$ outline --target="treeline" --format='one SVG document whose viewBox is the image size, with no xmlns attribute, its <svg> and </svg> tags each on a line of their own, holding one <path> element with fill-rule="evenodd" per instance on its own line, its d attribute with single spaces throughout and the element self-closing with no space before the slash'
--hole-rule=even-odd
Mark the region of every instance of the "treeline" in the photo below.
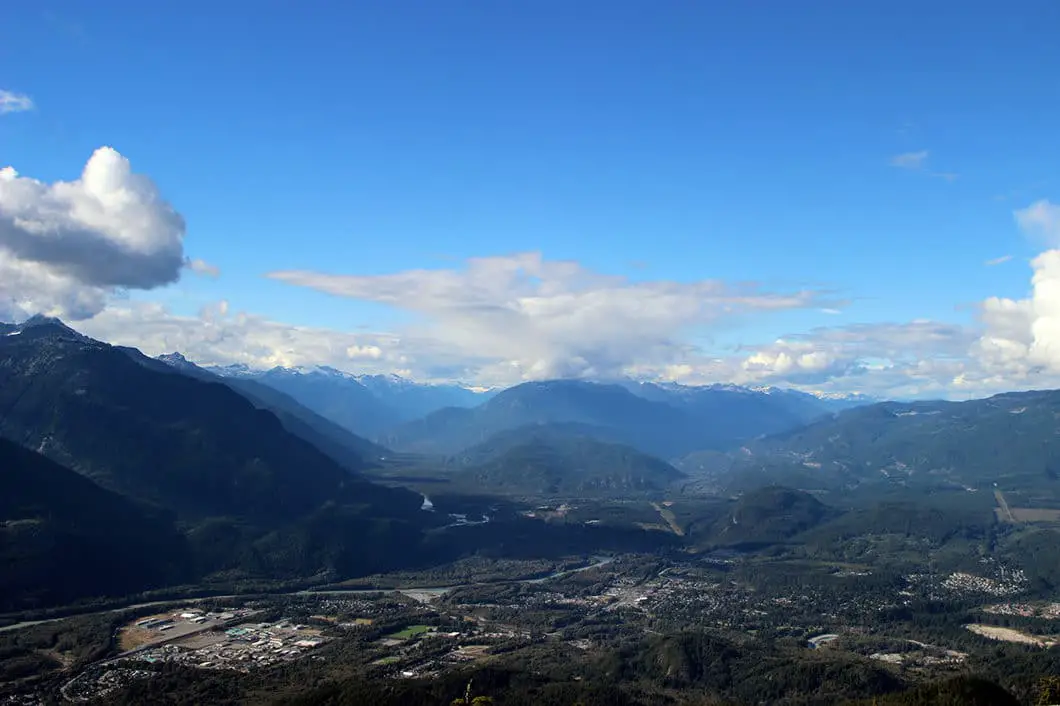
<svg viewBox="0 0 1060 706">
<path fill-rule="evenodd" d="M 851 706 L 1019 706 L 1020 701 L 996 683 L 981 678 L 962 676 L 934 684 L 922 685 L 901 693 L 861 700 Z"/>
</svg>

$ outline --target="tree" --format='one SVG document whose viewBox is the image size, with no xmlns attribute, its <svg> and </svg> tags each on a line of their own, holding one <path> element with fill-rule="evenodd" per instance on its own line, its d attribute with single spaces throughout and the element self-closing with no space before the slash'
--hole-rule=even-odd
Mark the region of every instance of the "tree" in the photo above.
<svg viewBox="0 0 1060 706">
<path fill-rule="evenodd" d="M 494 702 L 492 698 L 487 696 L 473 696 L 472 686 L 473 679 L 467 683 L 464 697 L 456 699 L 453 701 L 451 706 L 491 706 Z"/>
</svg>

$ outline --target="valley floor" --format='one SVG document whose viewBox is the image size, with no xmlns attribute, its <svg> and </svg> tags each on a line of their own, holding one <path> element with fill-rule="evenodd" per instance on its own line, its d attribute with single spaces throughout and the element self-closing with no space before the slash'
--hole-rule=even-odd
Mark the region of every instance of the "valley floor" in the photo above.
<svg viewBox="0 0 1060 706">
<path fill-rule="evenodd" d="M 1052 660 L 1052 635 L 1060 632 L 1060 611 L 1055 604 L 1012 601 L 1022 590 L 1018 574 L 985 564 L 982 575 L 886 576 L 868 567 L 731 554 L 665 557 L 633 554 L 560 562 L 549 576 L 433 587 L 407 575 L 408 586 L 382 590 L 301 591 L 252 599 L 221 597 L 127 609 L 33 625 L 10 626 L 0 639 L 0 668 L 5 679 L 0 703 L 139 703 L 164 673 L 178 703 L 193 703 L 194 689 L 179 697 L 193 683 L 223 683 L 233 703 L 262 703 L 294 698 L 304 683 L 444 684 L 484 670 L 534 670 L 553 682 L 575 687 L 602 679 L 601 660 L 622 660 L 624 668 L 606 679 L 636 703 L 682 703 L 683 695 L 704 689 L 739 704 L 767 696 L 733 678 L 766 670 L 774 685 L 790 681 L 790 690 L 772 693 L 776 703 L 829 703 L 965 673 L 992 673 L 1000 647 L 1017 660 Z M 718 651 L 727 675 L 701 674 L 689 641 L 693 635 Z M 57 653 L 55 643 L 96 643 L 86 652 Z M 812 689 L 796 674 L 808 668 L 821 676 Z M 483 693 L 505 704 L 508 686 Z M 18 663 L 37 659 L 39 673 L 18 670 Z M 1033 698 L 1036 681 L 1021 685 L 1027 699 Z M 506 561 L 505 571 L 516 573 L 517 562 Z"/>
</svg>

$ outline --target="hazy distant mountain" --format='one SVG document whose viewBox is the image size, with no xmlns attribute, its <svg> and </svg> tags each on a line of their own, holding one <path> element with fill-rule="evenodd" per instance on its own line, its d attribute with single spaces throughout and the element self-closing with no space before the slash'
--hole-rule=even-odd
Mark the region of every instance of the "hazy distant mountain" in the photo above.
<svg viewBox="0 0 1060 706">
<path fill-rule="evenodd" d="M 754 391 L 687 387 L 671 389 L 649 383 L 609 384 L 564 380 L 525 383 L 503 391 L 474 409 L 445 409 L 395 429 L 379 440 L 396 450 L 449 454 L 482 442 L 498 432 L 531 424 L 574 423 L 596 427 L 595 438 L 624 443 L 661 458 L 675 458 L 699 449 L 726 448 L 744 439 L 791 429 L 813 417 L 794 411 L 788 401 Z"/>
<path fill-rule="evenodd" d="M 877 398 L 858 393 L 812 392 L 806 392 L 792 389 L 768 386 L 749 388 L 756 392 L 772 396 L 789 399 L 796 404 L 802 403 L 808 405 L 810 409 L 817 407 L 833 413 L 854 407 L 877 403 L 883 401 Z"/>
<path fill-rule="evenodd" d="M 193 574 L 189 546 L 167 518 L 153 513 L 32 451 L 0 438 L 0 566 L 0 611 L 31 608 L 98 595 L 122 595 L 161 585 L 185 581 Z"/>
<path fill-rule="evenodd" d="M 497 393 L 493 390 L 477 392 L 455 384 L 428 384 L 415 382 L 396 375 L 362 375 L 355 378 L 382 401 L 401 415 L 404 422 L 419 418 L 446 407 L 458 407 L 469 408 L 485 402 Z"/>
<path fill-rule="evenodd" d="M 390 454 L 388 450 L 353 433 L 297 402 L 294 398 L 251 377 L 222 377 L 190 362 L 178 353 L 159 356 L 159 360 L 181 372 L 203 380 L 225 384 L 244 396 L 256 407 L 267 410 L 276 415 L 287 430 L 309 442 L 349 469 L 355 471 L 363 469 L 366 464 Z"/>
<path fill-rule="evenodd" d="M 394 375 L 353 375 L 329 367 L 289 368 L 278 367 L 265 371 L 255 371 L 241 365 L 205 368 L 211 372 L 230 379 L 255 381 L 285 393 L 306 407 L 358 435 L 374 438 L 401 423 L 413 420 L 445 407 L 471 407 L 489 398 L 490 393 L 477 393 L 456 385 L 438 385 L 419 383 Z"/>
<path fill-rule="evenodd" d="M 129 352 L 89 339 L 54 321 L 34 320 L 18 328 L 19 334 L 0 336 L 0 436 L 39 451 L 113 491 L 159 504 L 188 517 L 223 515 L 251 517 L 271 524 L 304 514 L 328 500 L 357 496 L 363 502 L 378 502 L 394 508 L 416 501 L 414 494 L 390 490 L 351 478 L 349 472 L 306 441 L 288 432 L 272 413 L 256 409 L 247 399 L 224 385 L 158 370 L 158 361 L 137 362 Z"/>
<path fill-rule="evenodd" d="M 477 487 L 505 492 L 522 492 L 536 494 L 591 495 L 624 494 L 663 489 L 685 475 L 668 463 L 624 445 L 603 442 L 575 432 L 575 428 L 557 425 L 523 427 L 499 433 L 484 443 L 466 450 L 449 461 L 458 476 L 473 477 Z"/>
<path fill-rule="evenodd" d="M 484 442 L 496 433 L 526 425 L 571 422 L 603 428 L 611 438 L 617 437 L 646 452 L 667 456 L 691 431 L 690 419 L 676 408 L 641 398 L 618 386 L 575 381 L 528 382 L 505 390 L 480 406 L 470 409 L 447 408 L 395 429 L 379 441 L 394 450 L 428 453 L 453 454 L 468 447 Z"/>
<path fill-rule="evenodd" d="M 285 393 L 309 409 L 360 436 L 374 438 L 384 431 L 405 420 L 400 412 L 383 401 L 353 376 L 329 367 L 299 368 L 277 368 L 253 373 L 239 372 L 236 378 L 253 380 Z M 231 368 L 206 368 L 221 375 L 231 374 Z"/>
<path fill-rule="evenodd" d="M 785 431 L 834 412 L 828 403 L 806 393 L 776 388 L 757 390 L 737 385 L 721 384 L 702 386 L 687 386 L 671 383 L 627 383 L 627 389 L 645 398 L 670 404 L 712 423 L 717 433 L 734 438 L 742 438 Z"/>
</svg>

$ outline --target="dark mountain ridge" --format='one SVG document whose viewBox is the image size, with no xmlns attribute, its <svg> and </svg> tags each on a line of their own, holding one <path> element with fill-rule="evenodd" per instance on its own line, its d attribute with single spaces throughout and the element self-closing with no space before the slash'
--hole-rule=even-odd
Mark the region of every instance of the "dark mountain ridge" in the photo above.
<svg viewBox="0 0 1060 706">
<path fill-rule="evenodd" d="M 379 487 L 358 479 L 306 441 L 288 432 L 273 413 L 258 409 L 228 386 L 161 371 L 134 359 L 125 351 L 87 338 L 60 324 L 36 321 L 20 327 L 18 334 L 0 337 L 0 436 L 39 451 L 115 492 L 170 508 L 186 518 L 228 514 L 273 522 L 302 515 L 326 501 L 347 498 L 399 507 L 419 507 L 415 494 Z"/>
<path fill-rule="evenodd" d="M 624 445 L 602 442 L 588 436 L 571 435 L 569 428 L 529 426 L 501 432 L 483 444 L 469 449 L 450 461 L 458 476 L 473 477 L 478 487 L 506 492 L 522 492 L 551 495 L 616 495 L 663 490 L 685 475 L 667 463 Z"/>
<path fill-rule="evenodd" d="M 759 482 L 764 474 L 775 477 L 801 475 L 803 487 L 836 488 L 875 483 L 985 488 L 997 483 L 1002 487 L 1055 489 L 1060 470 L 1060 391 L 1010 392 L 983 399 L 962 401 L 885 402 L 851 409 L 788 432 L 749 443 L 745 454 L 733 454 L 724 473 L 731 481 Z"/>
<path fill-rule="evenodd" d="M 289 395 L 249 377 L 222 377 L 189 361 L 178 353 L 159 356 L 158 360 L 182 373 L 207 382 L 219 382 L 231 388 L 246 398 L 257 408 L 267 410 L 275 414 L 287 430 L 312 444 L 348 469 L 355 471 L 360 471 L 377 459 L 389 455 L 389 450 L 353 433 L 302 405 Z"/>
<path fill-rule="evenodd" d="M 742 495 L 716 523 L 711 534 L 712 541 L 719 544 L 740 546 L 772 544 L 789 540 L 800 533 L 815 527 L 838 513 L 809 494 L 795 489 L 775 485 L 763 487 Z"/>
<path fill-rule="evenodd" d="M 617 430 L 574 422 L 554 422 L 531 424 L 499 431 L 481 443 L 464 449 L 446 458 L 445 462 L 447 466 L 473 466 L 496 458 L 513 448 L 522 444 L 538 442 L 560 444 L 582 439 L 604 443 L 621 445 L 620 434 Z"/>
<path fill-rule="evenodd" d="M 0 566 L 0 612 L 65 602 L 96 595 L 121 595 L 161 585 L 183 582 L 192 578 L 192 561 L 187 540 L 173 527 L 171 518 L 101 488 L 86 478 L 10 441 L 0 439 Z"/>
</svg>

